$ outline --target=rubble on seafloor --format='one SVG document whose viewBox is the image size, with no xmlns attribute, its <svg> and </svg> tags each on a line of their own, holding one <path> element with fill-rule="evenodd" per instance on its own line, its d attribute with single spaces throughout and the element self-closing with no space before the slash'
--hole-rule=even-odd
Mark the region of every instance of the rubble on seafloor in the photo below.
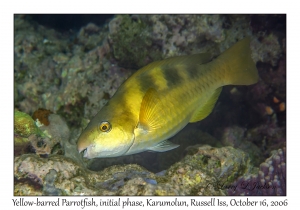
<svg viewBox="0 0 300 210">
<path fill-rule="evenodd" d="M 61 32 L 33 22 L 24 15 L 14 15 L 14 92 L 15 114 L 14 145 L 15 147 L 14 190 L 15 195 L 228 195 L 285 195 L 285 171 L 286 123 L 286 52 L 285 15 L 135 15 L 116 15 L 102 27 L 91 22 L 76 32 Z M 83 159 L 76 149 L 77 138 L 90 119 L 105 105 L 123 81 L 139 68 L 153 61 L 179 55 L 208 52 L 216 56 L 245 36 L 251 38 L 252 56 L 258 68 L 260 79 L 257 84 L 250 86 L 225 86 L 213 111 L 204 121 L 189 125 L 170 140 L 181 146 L 177 149 L 162 153 L 143 153 L 115 158 L 88 160 Z M 277 191 L 257 191 L 245 192 L 240 189 L 235 191 L 226 189 L 242 181 L 248 181 L 262 179 L 277 187 Z M 272 175 L 271 170 L 280 172 L 280 177 Z M 283 166 L 279 169 L 275 167 L 275 163 Z"/>
</svg>

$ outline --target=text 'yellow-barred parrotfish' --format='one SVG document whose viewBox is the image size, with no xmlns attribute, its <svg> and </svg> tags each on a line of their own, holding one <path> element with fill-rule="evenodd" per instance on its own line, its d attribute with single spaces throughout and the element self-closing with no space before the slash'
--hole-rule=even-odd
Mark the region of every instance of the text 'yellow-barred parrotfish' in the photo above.
<svg viewBox="0 0 300 210">
<path fill-rule="evenodd" d="M 133 154 L 145 151 L 151 151 L 164 152 L 175 148 L 179 146 L 167 140 L 185 127 L 188 123 L 200 121 L 210 114 L 222 90 L 222 86 L 229 85 L 250 85 L 256 83 L 259 77 L 256 67 L 251 57 L 250 42 L 250 38 L 245 38 L 227 50 L 218 57 L 211 61 L 211 56 L 207 53 L 175 57 L 151 63 L 137 71 L 122 84 L 114 95 L 110 100 L 97 114 L 91 121 L 80 136 L 77 144 L 79 153 L 84 151 L 84 157 L 89 158 L 114 157 Z"/>
</svg>

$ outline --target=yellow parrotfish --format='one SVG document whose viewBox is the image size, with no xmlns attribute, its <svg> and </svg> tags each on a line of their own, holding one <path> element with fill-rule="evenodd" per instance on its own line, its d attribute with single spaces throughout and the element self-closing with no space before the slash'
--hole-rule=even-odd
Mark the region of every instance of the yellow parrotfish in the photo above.
<svg viewBox="0 0 300 210">
<path fill-rule="evenodd" d="M 89 158 L 114 157 L 133 154 L 145 151 L 151 151 L 164 152 L 175 148 L 179 146 L 167 140 L 181 130 L 189 123 L 200 121 L 210 114 L 222 90 L 222 86 L 229 85 L 250 85 L 256 83 L 259 77 L 255 64 L 251 57 L 250 42 L 250 38 L 245 38 L 227 50 L 215 59 L 211 61 L 211 56 L 207 53 L 174 57 L 151 63 L 137 71 L 122 84 L 110 100 L 97 114 L 91 121 L 80 136 L 77 144 L 79 152 L 84 152 L 84 157 Z"/>
</svg>

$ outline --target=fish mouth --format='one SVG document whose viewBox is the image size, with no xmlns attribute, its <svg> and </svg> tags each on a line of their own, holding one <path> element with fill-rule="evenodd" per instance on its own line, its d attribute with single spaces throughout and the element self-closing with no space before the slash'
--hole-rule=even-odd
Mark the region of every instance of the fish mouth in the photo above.
<svg viewBox="0 0 300 210">
<path fill-rule="evenodd" d="M 82 151 L 83 153 L 83 157 L 87 158 L 87 148 Z"/>
<path fill-rule="evenodd" d="M 82 154 L 84 158 L 87 158 L 87 149 L 89 148 L 87 148 L 80 150 L 79 153 Z"/>
</svg>

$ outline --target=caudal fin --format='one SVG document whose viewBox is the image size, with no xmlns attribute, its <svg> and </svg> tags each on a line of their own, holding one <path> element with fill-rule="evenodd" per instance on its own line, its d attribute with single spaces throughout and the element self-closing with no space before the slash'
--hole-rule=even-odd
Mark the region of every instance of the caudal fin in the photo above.
<svg viewBox="0 0 300 210">
<path fill-rule="evenodd" d="M 257 82 L 259 78 L 257 69 L 251 57 L 250 38 L 245 38 L 237 43 L 233 46 L 220 55 L 216 60 L 217 60 L 218 65 L 221 65 L 221 69 L 225 72 L 224 77 L 225 75 L 224 81 L 225 85 L 249 85 L 253 84 Z"/>
</svg>

